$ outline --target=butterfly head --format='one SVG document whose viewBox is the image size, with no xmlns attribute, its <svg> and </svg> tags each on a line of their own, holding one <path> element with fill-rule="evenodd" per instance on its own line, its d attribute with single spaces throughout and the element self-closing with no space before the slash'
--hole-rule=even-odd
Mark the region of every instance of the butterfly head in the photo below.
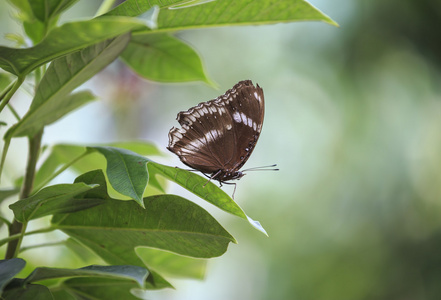
<svg viewBox="0 0 441 300">
<path fill-rule="evenodd" d="M 237 180 L 244 176 L 246 174 L 240 171 L 231 171 L 227 170 L 225 171 L 219 170 L 221 171 L 216 172 L 214 177 L 212 178 L 219 181 L 220 182 L 225 182 L 231 180 Z"/>
</svg>

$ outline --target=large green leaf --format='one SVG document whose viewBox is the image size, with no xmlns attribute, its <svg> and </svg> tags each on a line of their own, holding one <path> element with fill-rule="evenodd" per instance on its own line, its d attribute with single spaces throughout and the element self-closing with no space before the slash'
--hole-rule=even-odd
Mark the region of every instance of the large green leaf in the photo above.
<svg viewBox="0 0 441 300">
<path fill-rule="evenodd" d="M 185 9 L 165 10 L 161 10 L 158 19 L 158 30 L 180 30 L 192 28 L 219 26 L 246 25 L 271 24 L 284 22 L 305 21 L 322 21 L 333 25 L 337 25 L 334 21 L 307 2 L 303 0 L 243 0 L 239 1 L 235 0 L 219 0 Z"/>
<path fill-rule="evenodd" d="M 173 82 L 204 81 L 210 83 L 205 74 L 201 59 L 195 50 L 182 41 L 167 34 L 150 34 L 134 34 L 129 44 L 122 55 L 122 59 L 136 72 L 140 75 L 148 79 L 161 82 Z"/>
<path fill-rule="evenodd" d="M 27 221 L 56 213 L 63 213 L 72 212 L 96 206 L 104 203 L 102 199 L 96 198 L 74 198 L 77 196 L 95 187 L 95 185 L 91 186 L 83 183 L 77 183 L 73 184 L 60 184 L 47 187 L 43 189 L 31 197 L 17 201 L 9 206 L 11 210 L 13 210 L 15 218 L 22 223 Z"/>
<path fill-rule="evenodd" d="M 120 37 L 96 44 L 80 51 L 58 59 L 53 62 L 48 69 L 39 85 L 29 110 L 23 118 L 6 133 L 5 139 L 24 135 L 32 136 L 44 126 L 57 120 L 67 113 L 88 101 L 93 99 L 90 94 L 86 95 L 78 93 L 73 96 L 67 96 L 70 92 L 89 79 L 117 58 L 126 46 L 130 39 L 130 33 L 119 36 Z"/>
<path fill-rule="evenodd" d="M 223 210 L 246 220 L 254 227 L 266 235 L 268 234 L 259 222 L 254 220 L 245 214 L 245 212 L 220 188 L 206 178 L 200 176 L 192 172 L 178 168 L 174 168 L 153 162 L 148 162 L 148 168 L 152 175 L 159 174 L 177 183 L 203 199 Z"/>
<path fill-rule="evenodd" d="M 125 279 L 134 280 L 142 289 L 148 275 L 148 270 L 142 267 L 138 266 L 123 265 L 105 266 L 92 265 L 78 269 L 49 268 L 45 267 L 36 268 L 25 280 L 25 283 L 36 282 L 49 279 L 71 277 L 109 277 L 119 279 Z"/>
<path fill-rule="evenodd" d="M 93 149 L 101 153 L 106 158 L 107 164 L 106 173 L 109 181 L 113 188 L 118 192 L 134 199 L 137 203 L 143 207 L 144 203 L 142 198 L 148 182 L 147 164 L 148 160 L 144 157 L 134 152 L 128 150 L 112 147 L 91 147 L 88 149 Z"/>
<path fill-rule="evenodd" d="M 53 29 L 42 42 L 31 48 L 20 49 L 5 47 L 0 47 L 0 67 L 7 71 L 19 76 L 23 77 L 36 68 L 59 57 L 66 55 L 108 39 L 115 37 L 133 30 L 146 28 L 142 21 L 126 17 L 104 17 L 96 19 L 66 23 L 59 27 Z"/>
<path fill-rule="evenodd" d="M 74 213 L 54 215 L 52 222 L 53 228 L 64 232 L 89 248 L 110 264 L 145 266 L 135 252 L 135 248 L 140 246 L 157 248 L 193 257 L 208 258 L 222 255 L 230 242 L 235 242 L 234 238 L 209 214 L 203 209 L 190 201 L 175 195 L 150 196 L 144 199 L 145 210 L 133 201 L 108 200 L 102 205 Z"/>
</svg>

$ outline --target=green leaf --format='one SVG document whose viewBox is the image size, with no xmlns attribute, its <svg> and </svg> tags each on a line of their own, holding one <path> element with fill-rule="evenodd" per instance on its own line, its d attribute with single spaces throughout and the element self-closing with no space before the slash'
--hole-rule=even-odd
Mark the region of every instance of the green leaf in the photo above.
<svg viewBox="0 0 441 300">
<path fill-rule="evenodd" d="M 0 190 L 0 203 L 6 199 L 10 197 L 18 194 L 20 190 L 19 188 L 12 188 L 10 189 L 4 189 Z"/>
<path fill-rule="evenodd" d="M 10 139 L 14 137 L 25 136 L 31 136 L 35 134 L 45 126 L 56 121 L 72 111 L 95 99 L 95 97 L 90 91 L 82 91 L 64 96 L 58 95 L 53 98 L 47 99 L 47 102 L 43 103 L 40 107 L 34 108 L 31 107 L 27 114 L 17 123 L 10 128 L 5 134 L 4 139 Z"/>
<path fill-rule="evenodd" d="M 112 278 L 133 280 L 138 283 L 139 287 L 144 287 L 144 283 L 149 273 L 147 269 L 139 266 L 122 265 L 106 266 L 93 265 L 77 269 L 49 268 L 43 267 L 37 268 L 25 279 L 25 283 L 35 282 L 49 279 L 69 277 L 108 277 Z"/>
<path fill-rule="evenodd" d="M 79 0 L 53 0 L 49 1 L 45 0 L 33 0 L 29 1 L 30 7 L 32 11 L 34 16 L 41 22 L 46 23 L 51 19 L 55 17 L 60 14 Z"/>
<path fill-rule="evenodd" d="M 10 74 L 8 74 L 0 72 L 0 102 L 6 94 L 10 89 L 12 87 L 11 84 L 13 80 Z"/>
<path fill-rule="evenodd" d="M 105 16 L 124 16 L 135 17 L 140 15 L 144 13 L 150 9 L 155 5 L 161 8 L 165 8 L 182 3 L 188 2 L 188 0 L 177 0 L 179 1 L 173 0 L 127 0 L 122 3 L 105 14 Z"/>
<path fill-rule="evenodd" d="M 240 1 L 232 0 L 219 0 L 185 9 L 165 10 L 161 10 L 158 19 L 158 28 L 161 30 L 180 30 L 192 28 L 219 26 L 248 25 L 271 24 L 284 22 L 305 21 L 322 21 L 333 25 L 337 25 L 334 21 L 307 2 L 303 0 L 281 0 L 277 1 L 269 0 L 244 0 Z"/>
<path fill-rule="evenodd" d="M 147 164 L 148 160 L 144 157 L 134 152 L 128 150 L 111 147 L 88 147 L 99 152 L 107 159 L 107 166 L 106 173 L 110 183 L 117 192 L 130 197 L 134 199 L 137 203 L 143 207 L 144 203 L 142 198 L 148 182 Z"/>
<path fill-rule="evenodd" d="M 135 300 L 141 299 L 132 294 L 131 291 L 138 288 L 135 282 L 131 280 L 120 280 L 109 278 L 73 278 L 65 281 L 61 284 L 60 288 L 64 289 L 76 296 L 76 299 L 112 299 Z M 57 298 L 63 300 L 66 298 Z"/>
<path fill-rule="evenodd" d="M 79 173 L 85 173 L 92 170 L 99 169 L 105 169 L 106 161 L 103 156 L 96 153 L 90 153 L 86 156 L 83 155 L 87 152 L 86 146 L 66 144 L 58 144 L 47 149 L 48 153 L 45 153 L 45 160 L 41 165 L 35 177 L 34 186 L 42 188 L 45 181 L 49 178 L 62 167 L 69 165 L 74 161 L 77 161 L 71 166 L 71 170 Z M 154 144 L 141 141 L 137 141 L 133 142 L 125 142 L 104 144 L 101 146 L 111 146 L 126 149 L 147 156 L 155 156 L 162 155 L 162 153 Z M 18 181 L 15 186 L 22 185 Z M 81 156 L 83 159 L 78 160 Z"/>
<path fill-rule="evenodd" d="M 20 200 L 10 205 L 9 207 L 14 213 L 16 219 L 21 222 L 25 222 L 30 220 L 57 213 L 61 213 L 74 212 L 96 206 L 105 202 L 101 199 L 97 198 L 87 198 L 79 199 L 75 197 L 95 187 L 95 185 L 90 186 L 83 183 L 77 183 L 73 184 L 60 184 L 47 187 L 43 189 L 34 195 L 28 198 Z"/>
<path fill-rule="evenodd" d="M 151 248 L 139 248 L 135 250 L 148 268 L 155 270 L 163 274 L 171 276 L 198 279 L 202 280 L 205 274 L 207 263 L 207 259 L 199 259 L 178 255 L 173 253 Z"/>
<path fill-rule="evenodd" d="M 161 82 L 177 82 L 202 81 L 210 83 L 205 74 L 201 60 L 197 52 L 184 42 L 167 34 L 134 34 L 128 46 L 122 54 L 122 59 L 138 74 L 148 79 Z"/>
<path fill-rule="evenodd" d="M 94 170 L 89 172 L 88 172 L 79 176 L 75 179 L 74 183 L 84 183 L 90 186 L 96 186 L 92 189 L 88 190 L 80 196 L 83 199 L 111 199 L 107 192 L 107 186 L 105 178 L 102 170 Z"/>
<path fill-rule="evenodd" d="M 25 300 L 47 300 L 54 299 L 47 286 L 31 284 L 24 286 L 23 287 L 22 280 L 14 279 L 11 284 L 8 285 L 2 295 L 2 300 L 18 300 L 16 299 Z"/>
<path fill-rule="evenodd" d="M 36 68 L 48 62 L 60 57 L 111 38 L 124 34 L 134 29 L 146 28 L 141 21 L 133 18 L 121 17 L 103 17 L 96 19 L 67 23 L 50 31 L 44 40 L 35 46 L 30 48 L 20 49 L 5 47 L 0 47 L 0 67 L 9 72 L 21 77 L 25 76 Z"/>
<path fill-rule="evenodd" d="M 148 169 L 152 174 L 151 175 L 159 174 L 170 180 L 175 182 L 205 200 L 223 210 L 246 220 L 254 227 L 258 230 L 267 235 L 266 231 L 259 222 L 252 219 L 248 216 L 245 213 L 226 193 L 211 181 L 192 172 L 177 168 L 170 167 L 149 161 L 148 165 Z"/>
<path fill-rule="evenodd" d="M 103 205 L 74 213 L 55 215 L 52 220 L 52 228 L 60 230 L 85 245 L 110 264 L 123 265 L 132 265 L 145 266 L 135 252 L 135 247 L 151 247 L 193 257 L 208 258 L 222 255 L 226 250 L 230 242 L 235 242 L 234 238 L 208 213 L 204 209 L 189 201 L 176 195 L 161 195 L 148 197 L 144 199 L 145 210 L 132 201 L 107 200 Z"/>
<path fill-rule="evenodd" d="M 13 259 L 4 260 L 0 260 L 0 295 L 1 295 L 6 285 L 24 268 L 26 263 L 23 259 L 17 258 L 11 258 Z"/>
<path fill-rule="evenodd" d="M 37 89 L 36 93 L 29 110 L 25 116 L 6 133 L 5 139 L 20 136 L 32 136 L 44 126 L 57 120 L 74 109 L 93 99 L 92 94 L 83 92 L 67 96 L 70 92 L 89 79 L 117 58 L 126 46 L 130 39 L 130 34 L 125 34 L 114 39 L 99 43 L 83 50 L 58 59 L 51 64 Z"/>
<path fill-rule="evenodd" d="M 19 16 L 23 18 L 21 19 L 27 20 L 31 19 L 34 17 L 33 14 L 29 1 L 30 0 L 8 0 L 8 2 L 15 6 L 19 11 Z"/>
</svg>

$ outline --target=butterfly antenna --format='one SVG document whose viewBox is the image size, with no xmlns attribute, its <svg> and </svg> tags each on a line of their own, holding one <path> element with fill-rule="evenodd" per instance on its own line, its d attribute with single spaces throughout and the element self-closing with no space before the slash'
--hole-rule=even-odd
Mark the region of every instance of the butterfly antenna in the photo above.
<svg viewBox="0 0 441 300">
<path fill-rule="evenodd" d="M 274 165 L 263 166 L 251 168 L 243 170 L 242 172 L 251 171 L 279 171 L 279 169 L 277 168 L 273 168 L 277 166 L 277 164 L 272 164 Z"/>
</svg>

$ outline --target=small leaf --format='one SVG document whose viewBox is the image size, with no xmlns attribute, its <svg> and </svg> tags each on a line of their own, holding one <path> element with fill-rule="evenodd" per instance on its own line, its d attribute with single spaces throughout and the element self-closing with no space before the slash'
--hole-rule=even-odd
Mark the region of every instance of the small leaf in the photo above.
<svg viewBox="0 0 441 300">
<path fill-rule="evenodd" d="M 258 221 L 254 221 L 253 219 L 246 215 L 244 211 L 220 188 L 206 178 L 200 176 L 192 172 L 177 168 L 170 167 L 149 161 L 148 168 L 152 175 L 159 174 L 173 181 L 212 204 L 223 210 L 246 220 L 255 228 L 268 236 L 268 234 Z"/>
<path fill-rule="evenodd" d="M 123 53 L 122 58 L 136 73 L 148 79 L 160 82 L 177 82 L 202 81 L 210 83 L 206 75 L 200 58 L 196 51 L 187 44 L 182 41 L 167 34 L 154 34 L 149 33 L 145 34 L 134 34 L 131 41 Z"/>
<path fill-rule="evenodd" d="M 151 196 L 144 199 L 145 210 L 132 201 L 107 200 L 103 205 L 74 213 L 55 215 L 52 220 L 52 227 L 60 230 L 85 245 L 110 264 L 145 266 L 135 252 L 135 247 L 150 247 L 164 250 L 188 256 L 204 258 L 219 256 L 225 252 L 229 243 L 236 241 L 214 218 L 203 209 L 190 201 L 174 195 Z"/>
<path fill-rule="evenodd" d="M 95 185 L 90 186 L 83 183 L 77 183 L 73 184 L 60 184 L 47 187 L 41 190 L 34 195 L 28 198 L 20 200 L 10 205 L 9 207 L 14 213 L 16 219 L 21 222 L 25 222 L 30 220 L 57 213 L 61 213 L 74 212 L 96 206 L 105 202 L 101 199 L 92 198 L 78 199 L 74 197 L 79 195 L 95 187 Z"/>
<path fill-rule="evenodd" d="M 121 17 L 103 17 L 103 18 L 67 23 L 50 31 L 43 41 L 31 48 L 19 49 L 0 46 L 0 67 L 9 72 L 22 77 L 26 75 L 38 67 L 57 58 L 77 51 L 84 48 L 128 32 L 134 29 L 146 28 L 141 21 L 133 18 Z"/>
<path fill-rule="evenodd" d="M 74 109 L 94 99 L 90 93 L 82 92 L 68 96 L 70 92 L 89 79 L 117 58 L 129 41 L 130 35 L 126 34 L 117 38 L 100 43 L 89 47 L 83 50 L 58 59 L 53 62 L 48 69 L 39 85 L 29 110 L 24 117 L 5 134 L 5 139 L 20 136 L 32 136 L 44 126 L 49 124 L 57 120 Z"/>
<path fill-rule="evenodd" d="M 134 280 L 138 283 L 139 287 L 144 287 L 144 283 L 149 273 L 147 269 L 137 266 L 124 265 L 104 266 L 93 265 L 77 269 L 49 268 L 43 267 L 37 268 L 25 279 L 25 283 L 36 282 L 49 279 L 69 277 L 105 277 Z"/>
<path fill-rule="evenodd" d="M 2 292 L 7 284 L 24 268 L 26 263 L 23 259 L 17 258 L 11 258 L 13 259 L 4 260 L 0 260 L 0 294 L 1 296 Z"/>
<path fill-rule="evenodd" d="M 111 147 L 91 147 L 88 149 L 93 149 L 103 154 L 107 161 L 107 166 L 106 173 L 110 183 L 117 192 L 130 197 L 134 199 L 137 203 L 143 207 L 144 203 L 142 197 L 148 182 L 147 164 L 148 160 L 144 157 L 134 152 L 122 149 Z"/>
</svg>

